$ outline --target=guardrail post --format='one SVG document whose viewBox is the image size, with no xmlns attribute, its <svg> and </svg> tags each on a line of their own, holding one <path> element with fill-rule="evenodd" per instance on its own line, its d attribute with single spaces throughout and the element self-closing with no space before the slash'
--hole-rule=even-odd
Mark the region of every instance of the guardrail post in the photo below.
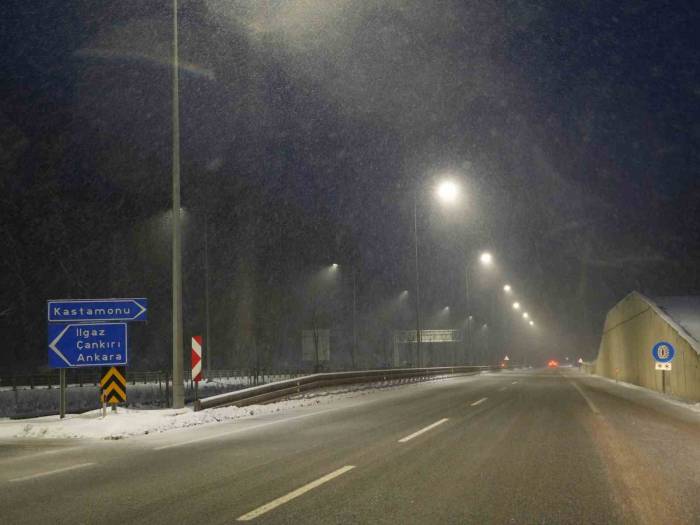
<svg viewBox="0 0 700 525">
<path fill-rule="evenodd" d="M 170 405 L 170 398 L 169 379 L 169 375 L 167 371 L 165 373 L 165 405 L 166 407 Z"/>
<path fill-rule="evenodd" d="M 67 371 L 64 367 L 59 370 L 60 393 L 59 394 L 59 416 L 61 419 L 65 418 L 67 407 L 66 391 L 67 387 Z"/>
</svg>

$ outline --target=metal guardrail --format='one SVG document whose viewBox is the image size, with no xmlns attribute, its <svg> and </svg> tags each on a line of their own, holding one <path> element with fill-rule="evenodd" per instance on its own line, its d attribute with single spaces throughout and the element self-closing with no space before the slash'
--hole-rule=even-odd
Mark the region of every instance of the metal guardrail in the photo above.
<svg viewBox="0 0 700 525">
<path fill-rule="evenodd" d="M 242 406 L 265 403 L 280 399 L 291 395 L 318 388 L 343 384 L 357 384 L 378 381 L 390 381 L 411 379 L 416 380 L 425 379 L 439 375 L 451 375 L 473 373 L 490 370 L 500 370 L 499 366 L 456 366 L 448 367 L 387 369 L 341 372 L 318 373 L 261 385 L 196 400 L 193 407 L 196 411 L 209 408 L 228 406 Z"/>
<path fill-rule="evenodd" d="M 238 369 L 218 370 L 210 370 L 205 373 L 205 379 L 213 381 L 227 379 L 243 379 L 242 383 L 254 384 L 263 383 L 273 378 L 285 377 L 292 378 L 306 374 L 299 370 L 257 369 Z M 0 388 L 23 389 L 46 388 L 58 388 L 59 382 L 58 370 L 49 372 L 29 374 L 0 375 Z M 131 385 L 152 383 L 157 384 L 171 382 L 170 372 L 162 370 L 148 371 L 127 369 L 127 383 Z M 72 386 L 97 386 L 105 370 L 96 368 L 67 370 L 67 383 Z"/>
</svg>

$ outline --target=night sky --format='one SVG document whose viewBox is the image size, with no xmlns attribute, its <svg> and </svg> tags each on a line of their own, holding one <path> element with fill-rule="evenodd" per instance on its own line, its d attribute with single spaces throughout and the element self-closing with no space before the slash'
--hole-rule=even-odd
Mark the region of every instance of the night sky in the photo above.
<svg viewBox="0 0 700 525">
<path fill-rule="evenodd" d="M 512 315 L 499 290 L 508 281 L 539 324 L 533 356 L 595 355 L 606 311 L 632 289 L 653 295 L 692 295 L 700 293 L 700 258 L 698 159 L 700 85 L 697 5 L 682 1 L 494 1 L 462 2 L 312 0 L 268 1 L 182 0 L 180 34 L 183 189 L 186 229 L 185 323 L 201 324 L 201 240 L 204 215 L 209 220 L 214 329 L 221 342 L 237 340 L 241 329 L 273 355 L 283 355 L 265 329 L 296 332 L 306 321 L 289 313 L 309 306 L 301 290 L 309 275 L 332 262 L 357 269 L 361 318 L 368 323 L 403 289 L 413 290 L 413 195 L 417 195 L 423 317 L 428 320 L 441 308 L 451 304 L 451 327 L 465 318 L 464 264 L 488 248 L 497 262 L 489 273 L 474 267 L 473 307 L 479 320 L 508 331 L 499 344 L 519 335 L 502 319 Z M 0 328 L 5 340 L 0 367 L 42 365 L 44 357 L 44 301 L 51 297 L 150 296 L 154 305 L 153 326 L 141 329 L 154 357 L 142 367 L 166 366 L 168 353 L 169 261 L 166 217 L 170 203 L 172 3 L 168 1 L 5 1 L 0 6 L 3 45 L 0 96 L 2 218 L 0 224 Z M 446 174 L 461 184 L 462 196 L 456 208 L 442 207 L 434 197 L 434 186 Z M 347 303 L 347 270 L 339 301 Z M 410 312 L 403 313 L 404 328 L 412 328 Z M 161 237 L 150 226 L 161 224 Z"/>
</svg>

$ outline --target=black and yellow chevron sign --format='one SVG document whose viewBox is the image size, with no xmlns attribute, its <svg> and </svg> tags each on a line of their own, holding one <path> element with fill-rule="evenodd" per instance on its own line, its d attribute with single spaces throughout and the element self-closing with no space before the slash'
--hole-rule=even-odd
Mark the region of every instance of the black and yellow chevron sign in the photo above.
<svg viewBox="0 0 700 525">
<path fill-rule="evenodd" d="M 101 379 L 100 383 L 105 401 L 109 403 L 117 403 L 126 401 L 126 375 L 124 367 L 110 367 Z"/>
</svg>

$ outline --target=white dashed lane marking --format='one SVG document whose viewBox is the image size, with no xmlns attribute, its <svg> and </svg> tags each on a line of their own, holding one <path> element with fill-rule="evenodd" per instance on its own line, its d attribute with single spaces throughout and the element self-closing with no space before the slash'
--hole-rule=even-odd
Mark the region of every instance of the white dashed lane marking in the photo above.
<svg viewBox="0 0 700 525">
<path fill-rule="evenodd" d="M 316 488 L 355 468 L 353 465 L 347 465 L 324 476 L 272 501 L 237 518 L 237 521 L 249 521 L 254 519 Z"/>
<path fill-rule="evenodd" d="M 21 482 L 48 476 L 74 470 L 91 466 L 95 465 L 95 463 L 83 463 L 49 471 L 41 472 L 17 478 L 10 479 L 9 482 Z"/>
<path fill-rule="evenodd" d="M 450 418 L 444 418 L 413 433 L 397 441 L 400 443 L 404 443 L 411 440 L 428 431 L 446 422 Z"/>
</svg>

